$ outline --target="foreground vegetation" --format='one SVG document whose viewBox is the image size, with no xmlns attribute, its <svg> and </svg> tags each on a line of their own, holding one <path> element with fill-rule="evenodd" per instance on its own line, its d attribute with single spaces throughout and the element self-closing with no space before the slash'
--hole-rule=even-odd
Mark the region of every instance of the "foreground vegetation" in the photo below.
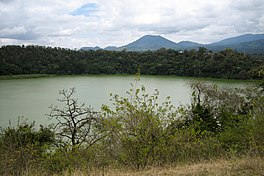
<svg viewBox="0 0 264 176">
<path fill-rule="evenodd" d="M 264 69 L 264 56 L 262 55 L 251 56 L 228 49 L 218 52 L 214 52 L 210 51 L 205 48 L 199 48 L 199 50 L 191 50 L 179 51 L 168 49 L 162 49 L 155 51 L 136 52 L 120 51 L 107 51 L 103 50 L 93 51 L 78 51 L 60 48 L 55 48 L 40 46 L 2 46 L 0 49 L 0 75 L 40 74 L 135 74 L 140 67 L 141 71 L 141 74 L 154 75 L 171 75 L 197 77 L 210 77 L 217 78 L 240 79 L 260 79 L 264 76 L 258 73 Z"/>
<path fill-rule="evenodd" d="M 147 93 L 146 88 L 137 84 L 141 83 L 137 80 L 128 91 L 126 98 L 118 95 L 111 95 L 112 106 L 102 105 L 101 112 L 94 112 L 92 108 L 79 103 L 74 97 L 75 89 L 62 90 L 58 106 L 51 106 L 49 117 L 56 119 L 57 123 L 51 126 L 35 128 L 35 123 L 21 122 L 15 127 L 9 127 L 1 130 L 0 143 L 0 175 L 109 175 L 150 175 L 156 173 L 163 175 L 189 175 L 260 175 L 263 171 L 264 141 L 264 83 L 262 82 L 255 86 L 247 89 L 224 89 L 213 85 L 197 82 L 191 83 L 192 91 L 192 104 L 176 108 L 171 104 L 169 96 L 163 104 L 158 103 L 159 90 L 157 90 L 151 95 Z"/>
</svg>

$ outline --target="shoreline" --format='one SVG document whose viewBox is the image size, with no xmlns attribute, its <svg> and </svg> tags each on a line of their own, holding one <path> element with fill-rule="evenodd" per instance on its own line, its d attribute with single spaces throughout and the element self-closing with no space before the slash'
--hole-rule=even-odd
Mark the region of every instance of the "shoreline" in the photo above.
<svg viewBox="0 0 264 176">
<path fill-rule="evenodd" d="M 40 78 L 59 77 L 66 77 L 91 76 L 99 76 L 97 77 L 104 76 L 137 76 L 134 74 L 22 74 L 20 75 L 0 75 L 0 80 L 6 80 L 25 79 L 33 79 Z M 205 77 L 190 77 L 186 76 L 168 75 L 148 75 L 140 74 L 140 77 L 146 77 L 144 78 L 151 77 L 158 77 L 163 78 L 161 77 L 168 78 L 175 78 L 190 79 L 196 81 L 206 81 L 210 80 L 219 81 L 225 81 L 244 82 L 254 83 L 260 80 L 256 79 L 231 79 L 223 78 Z"/>
</svg>

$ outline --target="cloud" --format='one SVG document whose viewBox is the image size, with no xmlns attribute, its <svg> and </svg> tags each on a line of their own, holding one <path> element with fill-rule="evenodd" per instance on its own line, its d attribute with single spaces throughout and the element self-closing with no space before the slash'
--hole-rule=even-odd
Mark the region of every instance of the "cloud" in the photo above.
<svg viewBox="0 0 264 176">
<path fill-rule="evenodd" d="M 264 0 L 224 0 L 218 1 L 202 0 L 198 1 L 194 0 L 121 0 L 68 0 L 66 4 L 64 0 L 40 0 L 36 1 L 32 0 L 0 0 L 0 34 L 1 44 L 27 43 L 75 48 L 83 46 L 99 46 L 104 47 L 108 45 L 124 45 L 146 34 L 156 34 L 165 36 L 175 41 L 188 40 L 205 43 L 216 41 L 224 38 L 247 33 L 264 33 Z"/>
<path fill-rule="evenodd" d="M 0 3 L 10 3 L 14 0 L 0 0 Z"/>
<path fill-rule="evenodd" d="M 38 38 L 39 36 L 31 30 L 27 30 L 24 26 L 17 26 L 19 27 L 9 28 L 5 28 L 0 30 L 0 38 L 5 38 L 21 40 L 34 40 Z"/>
<path fill-rule="evenodd" d="M 247 11 L 254 11 L 254 12 L 258 11 L 262 11 L 264 6 L 264 2 L 260 0 L 233 0 L 231 4 L 231 8 L 232 7 L 237 10 L 240 11 L 244 12 Z"/>
</svg>

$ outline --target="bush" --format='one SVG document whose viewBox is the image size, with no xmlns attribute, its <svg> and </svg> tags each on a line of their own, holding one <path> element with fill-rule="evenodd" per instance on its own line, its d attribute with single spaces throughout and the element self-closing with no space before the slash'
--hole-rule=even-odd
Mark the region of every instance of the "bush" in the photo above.
<svg viewBox="0 0 264 176">
<path fill-rule="evenodd" d="M 103 106 L 103 114 L 105 117 L 105 126 L 110 131 L 107 139 L 108 145 L 106 149 L 110 152 L 108 153 L 121 163 L 139 168 L 143 168 L 147 165 L 155 160 L 158 149 L 167 138 L 167 134 L 165 131 L 167 127 L 175 118 L 174 108 L 170 103 L 169 99 L 160 106 L 157 101 L 159 93 L 157 89 L 153 95 L 147 94 L 144 86 L 138 88 L 133 83 L 131 89 L 127 93 L 129 97 L 120 97 L 114 94 L 112 99 L 115 109 L 113 110 L 106 106 Z"/>
<path fill-rule="evenodd" d="M 30 124 L 26 122 L 20 123 L 19 121 L 16 127 L 8 127 L 1 130 L 0 143 L 0 158 L 1 162 L 0 166 L 0 175 L 20 175 L 24 171 L 35 165 L 42 159 L 42 155 L 46 152 L 50 145 L 54 143 L 54 135 L 52 131 L 48 128 L 42 126 L 37 130 L 34 128 L 36 124 L 32 123 Z"/>
</svg>

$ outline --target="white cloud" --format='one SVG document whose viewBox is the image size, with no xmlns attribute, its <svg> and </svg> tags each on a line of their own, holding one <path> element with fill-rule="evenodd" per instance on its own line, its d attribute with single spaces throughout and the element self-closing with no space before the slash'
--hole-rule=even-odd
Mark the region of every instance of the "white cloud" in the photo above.
<svg viewBox="0 0 264 176">
<path fill-rule="evenodd" d="M 84 46 L 99 46 L 104 47 L 108 45 L 124 45 L 146 34 L 159 34 L 175 41 L 188 40 L 205 43 L 216 41 L 228 37 L 248 33 L 264 33 L 264 0 L 219 0 L 215 1 L 205 0 L 143 0 L 113 0 L 109 1 L 105 0 L 70 0 L 66 1 L 60 0 L 40 0 L 36 1 L 32 0 L 11 0 L 13 1 L 0 0 L 0 45 L 9 44 L 32 44 L 57 46 L 74 48 L 78 48 Z"/>
</svg>

